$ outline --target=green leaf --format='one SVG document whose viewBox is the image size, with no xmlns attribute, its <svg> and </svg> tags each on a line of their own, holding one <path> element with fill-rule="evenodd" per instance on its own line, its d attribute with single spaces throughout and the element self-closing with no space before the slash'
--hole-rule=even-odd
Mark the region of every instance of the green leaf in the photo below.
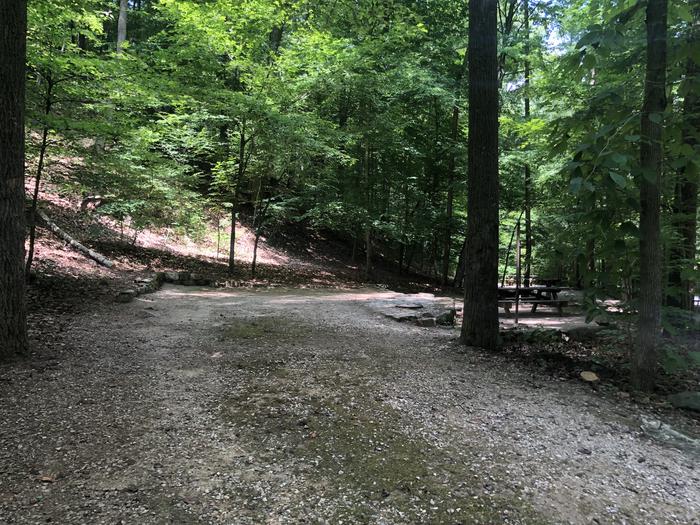
<svg viewBox="0 0 700 525">
<path fill-rule="evenodd" d="M 663 115 L 660 113 L 651 113 L 648 115 L 648 119 L 652 122 L 659 124 L 662 123 L 663 119 Z"/>
<path fill-rule="evenodd" d="M 623 176 L 613 172 L 609 172 L 609 175 L 612 180 L 621 188 L 625 188 L 627 184 L 627 179 Z"/>
<path fill-rule="evenodd" d="M 618 153 L 614 153 L 611 155 L 611 159 L 617 164 L 621 166 L 625 165 L 627 162 L 628 157 L 626 155 Z"/>
<path fill-rule="evenodd" d="M 574 177 L 576 178 L 572 178 L 570 182 L 569 189 L 572 194 L 578 194 L 581 188 L 583 183 L 583 179 L 580 177 Z"/>
</svg>

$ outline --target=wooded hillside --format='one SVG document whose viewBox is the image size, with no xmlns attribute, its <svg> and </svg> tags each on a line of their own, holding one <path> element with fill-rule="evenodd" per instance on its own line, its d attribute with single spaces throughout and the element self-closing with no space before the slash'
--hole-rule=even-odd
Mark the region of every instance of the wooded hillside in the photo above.
<svg viewBox="0 0 700 525">
<path fill-rule="evenodd" d="M 46 176 L 106 215 L 135 229 L 168 226 L 196 239 L 212 217 L 245 219 L 259 236 L 294 222 L 330 233 L 348 244 L 370 278 L 377 259 L 401 271 L 417 272 L 445 285 L 468 285 L 479 322 L 484 308 L 495 311 L 495 275 L 515 279 L 514 230 L 522 230 L 522 284 L 552 280 L 585 289 L 585 306 L 591 319 L 607 315 L 603 300 L 617 300 L 620 311 L 641 316 L 637 385 L 650 389 L 649 377 L 659 358 L 656 341 L 662 324 L 686 325 L 697 287 L 698 68 L 697 7 L 691 2 L 535 2 L 531 0 L 410 2 L 122 0 L 28 1 L 26 108 L 28 231 L 26 272 L 32 264 L 38 189 Z M 23 90 L 13 65 L 21 54 L 16 35 L 4 33 L 3 73 Z M 8 170 L 3 183 L 3 224 L 21 227 L 11 192 L 15 180 Z M 486 9 L 489 27 L 469 35 L 469 19 Z M 3 164 L 17 158 L 19 139 L 3 144 Z M 2 301 L 21 302 L 9 280 Z M 54 168 L 68 157 L 75 169 L 58 173 Z M 493 82 L 493 104 L 482 89 L 483 82 Z M 236 249 L 230 249 L 229 271 L 236 272 Z M 22 1 L 14 0 L 3 9 L 22 11 Z M 232 227 L 225 240 L 234 248 L 236 232 Z M 489 234 L 481 210 L 492 216 Z M 489 293 L 478 287 L 487 274 Z M 474 171 L 467 192 L 467 168 Z M 498 47 L 491 58 L 490 37 Z M 469 249 L 480 238 L 486 245 Z M 18 103 L 17 92 L 5 95 Z"/>
</svg>

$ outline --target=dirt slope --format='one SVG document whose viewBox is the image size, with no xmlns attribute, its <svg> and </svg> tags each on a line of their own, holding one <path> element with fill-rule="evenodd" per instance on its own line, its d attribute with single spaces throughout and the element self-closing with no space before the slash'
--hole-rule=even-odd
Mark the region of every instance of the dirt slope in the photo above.
<svg viewBox="0 0 700 525">
<path fill-rule="evenodd" d="M 171 287 L 126 305 L 103 304 L 88 315 L 75 318 L 48 344 L 42 358 L 0 368 L 0 473 L 0 523 L 333 523 L 698 523 L 700 496 L 698 461 L 692 450 L 679 450 L 649 439 L 638 430 L 645 413 L 628 401 L 608 400 L 584 384 L 539 376 L 514 361 L 473 351 L 461 353 L 452 329 L 424 329 L 388 321 L 370 306 L 385 293 L 379 290 L 205 290 Z"/>
</svg>

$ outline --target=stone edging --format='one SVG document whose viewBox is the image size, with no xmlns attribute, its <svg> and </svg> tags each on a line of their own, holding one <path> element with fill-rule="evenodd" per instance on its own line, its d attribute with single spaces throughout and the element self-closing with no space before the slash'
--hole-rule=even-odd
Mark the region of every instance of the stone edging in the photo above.
<svg viewBox="0 0 700 525">
<path fill-rule="evenodd" d="M 200 274 L 187 272 L 169 272 L 157 272 L 152 277 L 135 279 L 133 287 L 121 290 L 117 294 L 115 298 L 115 302 L 126 303 L 130 302 L 140 295 L 154 292 L 160 289 L 164 283 L 170 283 L 188 286 L 209 286 L 213 284 L 213 280 Z"/>
</svg>

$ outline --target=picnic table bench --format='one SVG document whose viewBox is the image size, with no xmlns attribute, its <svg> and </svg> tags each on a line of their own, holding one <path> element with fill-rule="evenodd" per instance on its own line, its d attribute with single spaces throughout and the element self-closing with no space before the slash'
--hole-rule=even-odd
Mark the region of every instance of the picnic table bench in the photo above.
<svg viewBox="0 0 700 525">
<path fill-rule="evenodd" d="M 517 297 L 519 304 L 527 304 L 531 305 L 531 313 L 536 313 L 538 305 L 548 305 L 556 307 L 558 312 L 559 316 L 563 315 L 563 307 L 568 305 L 568 300 L 558 299 L 558 294 L 562 291 L 562 287 L 550 286 L 532 286 L 524 287 L 507 286 L 498 288 L 499 307 L 503 307 L 508 315 Z"/>
</svg>

